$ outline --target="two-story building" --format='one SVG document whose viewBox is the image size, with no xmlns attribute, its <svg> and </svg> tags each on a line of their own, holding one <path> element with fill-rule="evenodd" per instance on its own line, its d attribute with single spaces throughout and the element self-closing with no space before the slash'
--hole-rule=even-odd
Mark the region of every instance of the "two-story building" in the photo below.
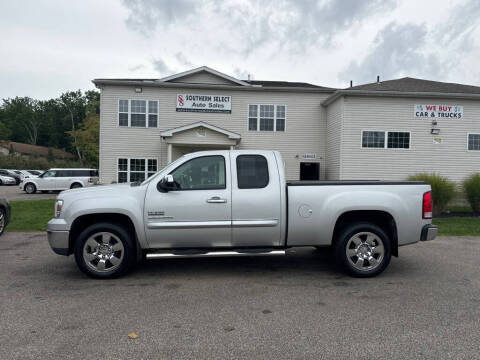
<svg viewBox="0 0 480 360">
<path fill-rule="evenodd" d="M 480 87 L 407 78 L 372 83 L 343 89 L 338 89 L 296 82 L 240 80 L 206 67 L 202 67 L 160 79 L 94 79 L 94 83 L 101 91 L 100 140 L 100 179 L 103 183 L 141 181 L 175 159 L 189 152 L 212 149 L 268 149 L 280 151 L 284 157 L 288 179 L 314 180 L 319 179 L 373 179 L 404 180 L 408 175 L 420 172 L 436 172 L 458 182 L 473 172 L 480 172 Z"/>
</svg>

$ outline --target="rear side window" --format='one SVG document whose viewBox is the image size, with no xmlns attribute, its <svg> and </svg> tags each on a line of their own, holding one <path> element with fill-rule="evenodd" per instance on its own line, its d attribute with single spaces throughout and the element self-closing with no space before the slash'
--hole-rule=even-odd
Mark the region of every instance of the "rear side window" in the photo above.
<svg viewBox="0 0 480 360">
<path fill-rule="evenodd" d="M 236 158 L 237 172 L 237 180 L 239 189 L 244 189 L 263 188 L 267 186 L 269 182 L 268 165 L 267 161 L 265 157 L 260 155 L 241 155 Z"/>
</svg>

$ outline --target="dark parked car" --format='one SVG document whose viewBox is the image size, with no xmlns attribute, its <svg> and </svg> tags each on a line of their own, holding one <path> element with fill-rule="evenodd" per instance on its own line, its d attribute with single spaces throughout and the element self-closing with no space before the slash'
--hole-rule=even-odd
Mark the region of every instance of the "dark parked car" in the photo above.
<svg viewBox="0 0 480 360">
<path fill-rule="evenodd" d="M 10 206 L 7 200 L 5 199 L 0 198 L 0 237 L 8 224 L 10 217 Z"/>
<path fill-rule="evenodd" d="M 16 185 L 19 185 L 22 180 L 20 175 L 16 174 L 14 171 L 6 169 L 0 169 L 0 175 L 11 177 L 15 179 L 16 183 Z"/>
</svg>

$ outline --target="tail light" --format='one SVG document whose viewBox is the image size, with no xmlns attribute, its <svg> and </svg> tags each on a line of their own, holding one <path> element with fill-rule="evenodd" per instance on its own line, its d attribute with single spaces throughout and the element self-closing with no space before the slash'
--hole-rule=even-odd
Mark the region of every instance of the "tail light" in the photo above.
<svg viewBox="0 0 480 360">
<path fill-rule="evenodd" d="M 88 183 L 93 183 L 93 179 L 92 178 L 88 178 Z"/>
<path fill-rule="evenodd" d="M 432 192 L 430 191 L 423 194 L 423 205 L 422 218 L 425 219 L 430 219 L 432 218 L 433 208 L 433 203 Z"/>
</svg>

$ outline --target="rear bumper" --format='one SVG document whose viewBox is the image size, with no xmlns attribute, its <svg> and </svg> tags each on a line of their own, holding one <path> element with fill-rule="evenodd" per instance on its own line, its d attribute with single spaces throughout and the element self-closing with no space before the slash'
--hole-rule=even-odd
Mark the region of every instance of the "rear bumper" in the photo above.
<svg viewBox="0 0 480 360">
<path fill-rule="evenodd" d="M 428 241 L 432 240 L 436 238 L 438 233 L 438 228 L 436 225 L 428 224 L 423 227 L 421 235 L 421 241 Z"/>
<path fill-rule="evenodd" d="M 61 219 L 51 219 L 47 226 L 47 235 L 48 241 L 52 249 L 56 254 L 68 256 L 69 254 L 69 230 L 63 230 L 62 228 L 66 227 L 65 222 Z"/>
</svg>

